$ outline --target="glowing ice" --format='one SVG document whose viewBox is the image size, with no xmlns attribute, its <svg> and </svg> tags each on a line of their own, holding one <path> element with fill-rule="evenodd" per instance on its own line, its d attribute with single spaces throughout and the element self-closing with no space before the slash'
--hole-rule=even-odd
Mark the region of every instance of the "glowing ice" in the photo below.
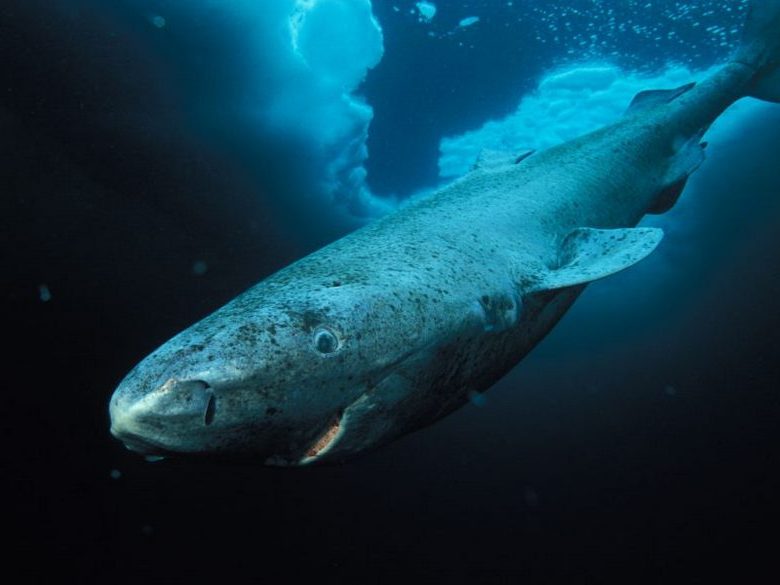
<svg viewBox="0 0 780 585">
<path fill-rule="evenodd" d="M 150 21 L 152 25 L 158 28 L 164 28 L 167 23 L 166 19 L 160 15 L 154 15 L 150 17 Z"/>
<path fill-rule="evenodd" d="M 691 80 L 707 76 L 707 71 L 692 72 L 682 66 L 673 66 L 657 75 L 644 75 L 622 71 L 612 64 L 593 64 L 585 66 L 577 66 L 549 73 L 540 83 L 536 92 L 523 97 L 514 113 L 502 119 L 487 121 L 481 128 L 456 136 L 443 138 L 440 144 L 439 170 L 441 178 L 450 178 L 462 175 L 470 170 L 482 150 L 487 149 L 510 152 L 547 148 L 591 131 L 614 121 L 621 115 L 636 93 L 649 88 L 676 87 Z"/>
<path fill-rule="evenodd" d="M 317 2 L 298 0 L 288 18 L 293 62 L 287 64 L 272 104 L 266 113 L 269 124 L 282 133 L 298 135 L 315 148 L 324 168 L 321 182 L 328 196 L 346 202 L 351 208 L 365 208 L 373 203 L 364 182 L 365 172 L 363 164 L 369 154 L 365 145 L 373 110 L 367 103 L 353 93 L 364 79 L 367 71 L 378 64 L 383 54 L 383 38 L 381 28 L 372 13 L 370 0 L 321 0 Z M 278 47 L 279 55 L 285 55 L 290 50 Z"/>
<path fill-rule="evenodd" d="M 300 163 L 306 168 L 295 190 L 312 194 L 312 199 L 332 200 L 335 214 L 347 207 L 365 214 L 372 213 L 363 202 L 373 203 L 362 180 L 364 162 L 368 155 L 365 145 L 373 110 L 356 92 L 368 70 L 379 62 L 383 53 L 382 31 L 373 14 L 371 0 L 238 0 L 231 2 L 182 2 L 152 3 L 166 6 L 165 17 L 139 7 L 139 15 L 149 27 L 164 25 L 163 32 L 176 23 L 178 34 L 169 40 L 182 55 L 182 66 L 192 68 L 187 74 L 198 76 L 201 61 L 214 68 L 223 67 L 237 73 L 224 76 L 225 81 L 233 80 L 214 92 L 217 102 L 209 103 L 210 91 L 198 105 L 209 116 L 218 116 L 221 111 L 230 111 L 233 118 L 228 124 L 240 128 L 260 157 L 270 152 L 291 153 L 287 159 L 277 161 L 283 166 Z M 212 54 L 208 52 L 221 33 L 234 36 Z M 190 46 L 186 38 L 202 33 L 202 26 L 211 30 L 202 41 Z M 282 141 L 286 148 L 273 148 Z"/>
<path fill-rule="evenodd" d="M 420 14 L 421 20 L 428 22 L 432 20 L 436 14 L 437 8 L 433 3 L 425 1 L 421 1 L 416 3 L 416 7 Z"/>
</svg>

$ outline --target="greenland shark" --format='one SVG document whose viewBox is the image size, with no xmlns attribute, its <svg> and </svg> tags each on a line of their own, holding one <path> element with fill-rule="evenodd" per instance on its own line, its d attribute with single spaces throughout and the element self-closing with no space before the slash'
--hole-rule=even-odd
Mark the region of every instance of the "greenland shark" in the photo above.
<svg viewBox="0 0 780 585">
<path fill-rule="evenodd" d="M 732 102 L 747 96 L 780 103 L 780 0 L 755 0 L 750 6 L 741 44 L 732 59 L 709 78 L 674 89 L 645 91 L 636 96 L 624 116 L 614 124 L 540 153 L 486 154 L 470 173 L 428 197 L 368 225 L 277 272 L 159 347 L 124 378 L 110 400 L 111 432 L 133 451 L 152 456 L 179 454 L 250 455 L 267 464 L 292 466 L 347 459 L 435 422 L 486 390 L 517 364 L 556 324 L 587 284 L 633 266 L 659 246 L 663 233 L 657 228 L 635 227 L 646 213 L 663 213 L 674 205 L 690 175 L 704 162 L 703 133 Z"/>
</svg>

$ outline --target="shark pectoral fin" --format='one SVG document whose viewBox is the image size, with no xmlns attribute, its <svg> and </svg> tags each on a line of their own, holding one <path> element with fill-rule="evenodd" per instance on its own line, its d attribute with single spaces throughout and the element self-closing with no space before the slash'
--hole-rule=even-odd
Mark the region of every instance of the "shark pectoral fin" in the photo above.
<svg viewBox="0 0 780 585">
<path fill-rule="evenodd" d="M 663 236 L 663 230 L 656 228 L 596 229 L 587 228 L 579 228 L 568 234 L 563 243 L 560 253 L 560 267 L 550 271 L 537 286 L 535 290 L 550 290 L 584 284 L 614 274 L 635 264 L 646 257 L 658 246 Z"/>
<path fill-rule="evenodd" d="M 631 114 L 648 109 L 661 104 L 668 104 L 687 92 L 696 85 L 692 82 L 674 89 L 654 90 L 648 90 L 638 93 L 633 99 L 626 111 L 626 114 Z"/>
</svg>

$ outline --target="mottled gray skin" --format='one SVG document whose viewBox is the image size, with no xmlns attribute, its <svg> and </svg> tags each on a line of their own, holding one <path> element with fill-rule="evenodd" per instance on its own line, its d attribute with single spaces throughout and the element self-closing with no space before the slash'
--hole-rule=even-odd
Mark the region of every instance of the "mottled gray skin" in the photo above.
<svg viewBox="0 0 780 585">
<path fill-rule="evenodd" d="M 683 163 L 698 146 L 699 135 L 736 99 L 747 94 L 757 70 L 767 62 L 754 54 L 730 64 L 671 103 L 662 103 L 628 114 L 617 123 L 514 164 L 476 170 L 432 196 L 349 235 L 283 269 L 167 342 L 130 372 L 111 399 L 112 432 L 134 450 L 149 454 L 190 453 L 246 453 L 270 464 L 291 465 L 346 458 L 434 422 L 465 403 L 471 393 L 485 391 L 520 361 L 555 324 L 585 286 L 546 286 L 561 262 L 561 246 L 568 234 L 580 227 L 617 228 L 633 227 L 657 202 L 660 193 L 696 168 Z"/>
</svg>

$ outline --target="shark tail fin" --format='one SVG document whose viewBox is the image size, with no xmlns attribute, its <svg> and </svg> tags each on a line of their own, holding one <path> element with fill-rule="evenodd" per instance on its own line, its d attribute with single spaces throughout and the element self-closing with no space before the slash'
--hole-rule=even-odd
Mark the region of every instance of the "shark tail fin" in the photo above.
<svg viewBox="0 0 780 585">
<path fill-rule="evenodd" d="M 741 45 L 736 54 L 736 61 L 743 63 L 757 70 L 753 83 L 749 88 L 747 94 L 752 97 L 771 102 L 780 103 L 780 0 L 751 0 L 746 21 Z"/>
</svg>

